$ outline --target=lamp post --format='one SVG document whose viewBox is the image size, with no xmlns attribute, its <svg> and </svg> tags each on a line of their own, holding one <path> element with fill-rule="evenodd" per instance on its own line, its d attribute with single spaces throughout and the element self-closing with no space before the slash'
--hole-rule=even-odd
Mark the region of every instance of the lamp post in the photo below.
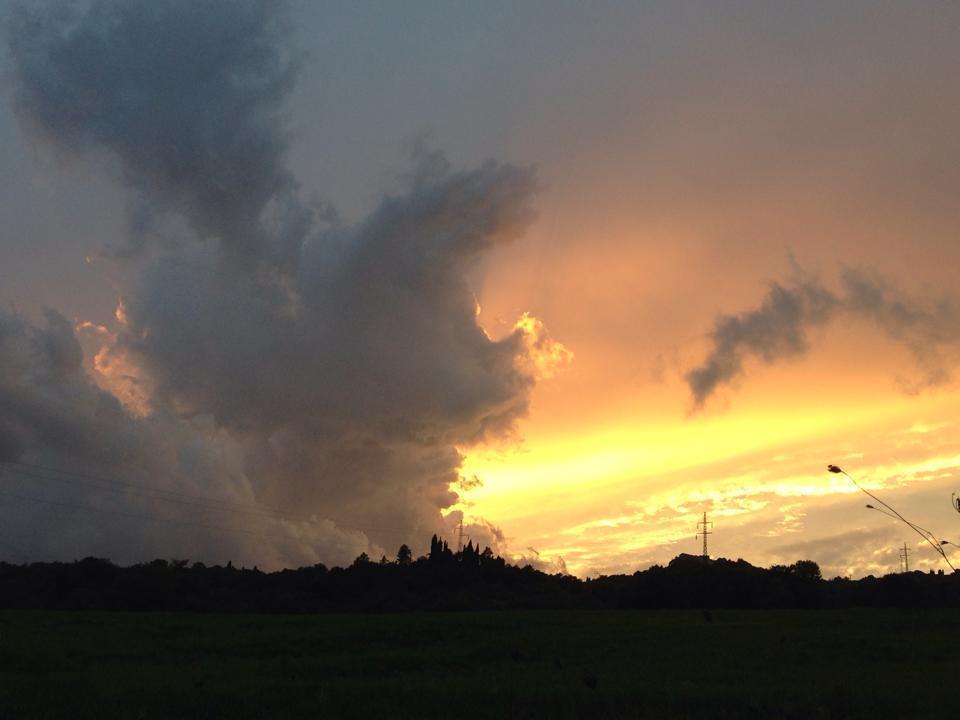
<svg viewBox="0 0 960 720">
<path fill-rule="evenodd" d="M 955 547 L 958 545 L 947 540 L 938 540 L 939 547 L 934 547 L 952 569 L 953 567 L 942 549 L 943 546 L 949 545 Z M 916 530 L 922 531 L 921 534 L 930 544 L 932 538 L 936 542 L 936 536 L 931 532 L 922 527 L 912 523 L 908 523 Z M 872 505 L 868 503 L 865 507 L 880 513 L 895 520 L 902 519 L 897 516 Z"/>
<path fill-rule="evenodd" d="M 829 472 L 846 476 L 857 488 L 881 505 L 883 509 L 868 504 L 866 508 L 875 510 L 896 520 L 900 520 L 912 529 L 926 541 L 942 558 L 952 571 L 956 571 L 943 549 L 942 544 L 932 532 L 920 527 L 908 520 L 895 509 L 862 486 L 851 476 L 837 465 L 829 464 L 827 468 Z"/>
<path fill-rule="evenodd" d="M 936 537 L 932 532 L 913 523 L 906 521 L 902 517 L 886 511 L 870 504 L 868 504 L 864 507 L 879 512 L 895 520 L 902 520 L 912 527 L 915 530 L 920 531 L 921 536 L 926 536 L 936 541 Z"/>
</svg>

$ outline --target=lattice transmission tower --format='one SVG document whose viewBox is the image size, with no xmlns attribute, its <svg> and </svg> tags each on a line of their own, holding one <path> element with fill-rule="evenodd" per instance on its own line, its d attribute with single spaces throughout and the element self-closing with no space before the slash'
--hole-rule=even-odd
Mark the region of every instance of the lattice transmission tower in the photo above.
<svg viewBox="0 0 960 720">
<path fill-rule="evenodd" d="M 905 542 L 903 546 L 899 553 L 901 562 L 901 572 L 909 572 L 909 555 L 911 551 L 908 548 Z"/>
<path fill-rule="evenodd" d="M 698 529 L 696 537 L 703 536 L 702 557 L 707 558 L 709 557 L 708 550 L 708 535 L 714 533 L 708 528 L 713 525 L 712 521 L 707 521 L 707 513 L 703 512 L 703 519 L 697 523 Z"/>
</svg>

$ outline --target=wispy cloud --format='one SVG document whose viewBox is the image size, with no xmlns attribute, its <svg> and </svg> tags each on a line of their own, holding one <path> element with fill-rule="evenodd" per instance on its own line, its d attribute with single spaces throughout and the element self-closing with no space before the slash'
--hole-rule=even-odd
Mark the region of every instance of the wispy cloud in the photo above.
<svg viewBox="0 0 960 720">
<path fill-rule="evenodd" d="M 752 359 L 768 365 L 806 354 L 810 348 L 810 332 L 845 317 L 865 321 L 879 329 L 891 340 L 906 347 L 914 357 L 920 374 L 917 379 L 903 382 L 904 388 L 914 392 L 924 387 L 946 383 L 950 379 L 954 360 L 947 351 L 954 351 L 960 339 L 960 309 L 951 298 L 927 304 L 911 300 L 884 279 L 847 267 L 841 274 L 839 291 L 830 290 L 821 280 L 808 276 L 797 267 L 793 279 L 786 283 L 772 282 L 759 307 L 718 317 L 710 334 L 710 350 L 701 364 L 686 373 L 686 379 L 695 408 L 699 409 L 722 387 L 739 379 L 745 374 L 745 364 Z"/>
</svg>

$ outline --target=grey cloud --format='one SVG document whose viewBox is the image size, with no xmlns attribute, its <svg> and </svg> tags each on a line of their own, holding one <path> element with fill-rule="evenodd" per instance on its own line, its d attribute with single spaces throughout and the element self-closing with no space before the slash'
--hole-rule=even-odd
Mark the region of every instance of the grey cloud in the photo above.
<svg viewBox="0 0 960 720">
<path fill-rule="evenodd" d="M 380 529 L 380 538 L 410 540 L 403 533 L 431 533 L 437 526 L 437 511 L 456 499 L 447 486 L 456 480 L 460 457 L 455 447 L 506 434 L 527 410 L 534 379 L 523 360 L 543 340 L 518 330 L 495 342 L 476 323 L 473 297 L 464 275 L 481 253 L 518 235 L 529 222 L 534 180 L 529 171 L 489 162 L 476 170 L 454 174 L 388 199 L 358 226 L 314 236 L 306 243 L 297 274 L 245 272 L 218 262 L 218 254 L 202 248 L 168 257 L 151 267 L 125 302 L 127 323 L 111 352 L 128 357 L 149 376 L 156 402 L 185 418 L 209 417 L 243 442 L 268 501 L 322 507 L 334 519 Z"/>
<path fill-rule="evenodd" d="M 295 238 L 268 237 L 262 216 L 268 207 L 281 209 L 291 225 L 309 213 L 296 198 L 297 183 L 283 162 L 287 144 L 279 104 L 292 85 L 300 63 L 286 48 L 284 15 L 274 0 L 171 0 L 137 3 L 114 0 L 95 0 L 86 7 L 74 1 L 15 6 L 6 31 L 19 116 L 30 130 L 68 153 L 103 151 L 117 160 L 126 183 L 138 193 L 131 240 L 138 245 L 157 211 L 177 211 L 204 237 L 216 237 L 240 256 L 285 255 L 290 248 L 268 246 L 274 241 Z"/>
<path fill-rule="evenodd" d="M 142 560 L 146 557 L 177 555 L 224 562 L 229 559 L 276 565 L 282 562 L 312 563 L 322 558 L 344 562 L 371 546 L 363 533 L 345 532 L 328 520 L 271 517 L 258 506 L 233 442 L 211 430 L 159 413 L 144 419 L 132 418 L 112 395 L 97 387 L 82 368 L 79 344 L 68 321 L 52 310 L 41 328 L 13 314 L 0 312 L 0 495 L 0 504 L 17 512 L 5 513 L 5 531 L 31 559 L 65 557 L 72 551 L 108 555 L 120 561 Z"/>
<path fill-rule="evenodd" d="M 769 365 L 788 358 L 802 356 L 810 349 L 809 332 L 846 316 L 873 324 L 892 340 L 907 347 L 913 355 L 922 375 L 913 388 L 944 383 L 950 378 L 949 364 L 942 357 L 944 349 L 960 342 L 960 312 L 952 302 L 944 301 L 931 305 L 919 304 L 906 297 L 886 281 L 856 269 L 846 268 L 841 275 L 839 293 L 828 289 L 820 280 L 807 277 L 798 271 L 796 279 L 788 283 L 772 283 L 759 308 L 718 317 L 710 334 L 711 348 L 706 360 L 685 375 L 695 407 L 700 408 L 720 388 L 743 376 L 745 361 L 752 358 Z"/>
<path fill-rule="evenodd" d="M 8 32 L 18 106 L 28 128 L 63 150 L 107 154 L 117 159 L 146 219 L 131 231 L 156 233 L 161 241 L 124 276 L 122 311 L 97 359 L 99 390 L 87 380 L 85 393 L 112 407 L 116 425 L 70 450 L 62 432 L 46 443 L 8 443 L 4 452 L 58 458 L 72 466 L 80 449 L 90 451 L 88 466 L 98 472 L 131 473 L 98 448 L 98 441 L 139 447 L 140 459 L 197 457 L 183 468 L 155 474 L 165 482 L 188 482 L 201 490 L 213 482 L 263 508 L 292 508 L 319 521 L 286 527 L 280 541 L 262 544 L 263 563 L 284 564 L 360 549 L 414 544 L 452 525 L 440 512 L 453 504 L 461 457 L 458 448 L 513 432 L 516 421 L 526 413 L 542 356 L 555 347 L 540 325 L 526 325 L 495 341 L 478 325 L 467 274 L 482 255 L 519 237 L 534 219 L 533 201 L 538 185 L 534 171 L 491 160 L 467 171 L 454 171 L 442 153 L 419 147 L 405 187 L 352 226 L 323 227 L 298 198 L 297 183 L 284 164 L 285 141 L 279 106 L 296 71 L 295 54 L 287 48 L 279 3 L 167 0 L 143 4 L 96 0 L 83 12 L 77 4 L 56 4 L 57 11 L 17 10 Z M 47 364 L 67 366 L 79 384 L 80 356 L 69 326 L 51 324 L 42 336 L 63 345 Z M 176 242 L 153 217 L 158 210 L 179 215 L 198 234 L 218 242 Z M 144 406 L 128 413 L 114 397 L 142 396 Z M 70 404 L 61 409 L 65 421 L 85 425 Z M 480 523 L 474 530 L 497 542 L 497 531 Z"/>
<path fill-rule="evenodd" d="M 824 577 L 848 576 L 848 568 L 854 568 L 861 572 L 873 572 L 878 575 L 893 571 L 897 567 L 898 557 L 896 548 L 899 535 L 897 529 L 892 527 L 870 529 L 859 529 L 819 538 L 777 546 L 768 551 L 769 556 L 790 564 L 798 559 L 810 559 L 820 564 Z"/>
</svg>

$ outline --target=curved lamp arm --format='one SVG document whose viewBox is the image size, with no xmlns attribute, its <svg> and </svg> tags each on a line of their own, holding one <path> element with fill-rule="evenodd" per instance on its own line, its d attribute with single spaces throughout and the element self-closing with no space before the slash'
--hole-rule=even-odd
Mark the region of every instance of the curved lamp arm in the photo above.
<svg viewBox="0 0 960 720">
<path fill-rule="evenodd" d="M 867 506 L 901 521 L 916 532 L 939 554 L 952 571 L 956 571 L 943 549 L 942 545 L 933 534 L 909 521 L 894 508 L 862 486 L 851 476 L 838 466 L 830 463 L 826 469 L 832 473 L 844 475 L 860 490 L 880 504 L 886 511 L 871 506 Z"/>
</svg>

